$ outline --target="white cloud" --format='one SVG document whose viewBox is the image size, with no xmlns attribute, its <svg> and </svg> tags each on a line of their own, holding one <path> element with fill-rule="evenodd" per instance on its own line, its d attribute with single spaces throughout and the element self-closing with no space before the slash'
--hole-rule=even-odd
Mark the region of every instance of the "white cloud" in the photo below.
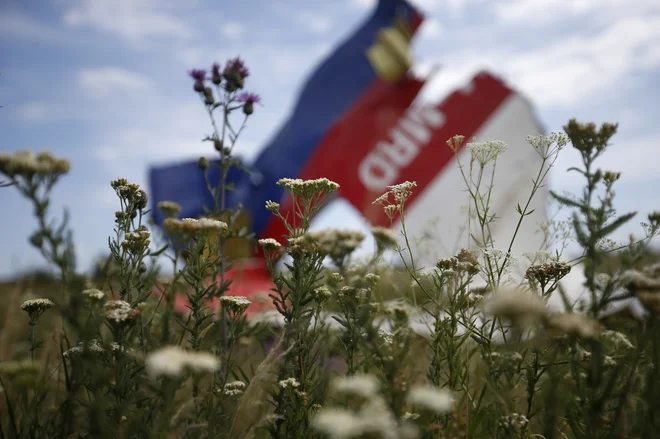
<svg viewBox="0 0 660 439">
<path fill-rule="evenodd" d="M 45 118 L 49 115 L 48 107 L 44 103 L 36 102 L 29 102 L 21 105 L 17 108 L 16 113 L 17 117 L 21 120 L 25 122 L 31 122 L 41 120 Z"/>
<path fill-rule="evenodd" d="M 34 20 L 16 12 L 11 11 L 0 13 L 0 34 L 14 35 L 23 39 L 31 39 L 43 42 L 55 42 L 60 43 L 63 41 L 62 34 L 56 29 L 44 23 Z"/>
<path fill-rule="evenodd" d="M 443 30 L 441 25 L 439 21 L 435 19 L 426 19 L 423 23 L 420 32 L 420 39 L 424 39 L 429 38 L 433 39 L 437 38 L 443 34 Z"/>
<path fill-rule="evenodd" d="M 245 26 L 243 24 L 236 22 L 228 22 L 221 27 L 221 31 L 224 36 L 229 39 L 234 40 L 240 39 L 244 34 L 245 30 Z"/>
<path fill-rule="evenodd" d="M 362 10 L 369 9 L 373 8 L 376 4 L 378 0 L 349 0 L 349 5 L 354 8 Z"/>
<path fill-rule="evenodd" d="M 131 92 L 144 90 L 150 86 L 150 80 L 146 76 L 116 67 L 103 67 L 95 69 L 86 69 L 81 71 L 78 76 L 79 82 L 89 93 L 96 97 L 104 97 L 109 96 L 118 91 L 127 91 Z"/>
<path fill-rule="evenodd" d="M 484 68 L 500 74 L 540 105 L 571 107 L 602 93 L 610 94 L 615 91 L 624 89 L 632 84 L 626 81 L 631 74 L 660 66 L 660 50 L 656 49 L 660 42 L 660 17 L 631 17 L 619 21 L 594 34 L 587 36 L 574 36 L 559 41 L 545 40 L 542 46 L 523 51 L 479 48 L 466 49 L 445 55 L 446 67 L 440 74 L 434 87 L 430 87 L 430 95 L 439 95 L 458 85 L 457 81 L 469 80 L 469 76 Z"/>
<path fill-rule="evenodd" d="M 616 20 L 629 15 L 643 16 L 650 13 L 660 11 L 660 4 L 655 0 L 602 0 L 598 1 L 588 0 L 574 0 L 570 1 L 552 0 L 510 0 L 494 3 L 494 11 L 498 19 L 507 24 L 527 25 L 531 26 L 546 25 L 572 18 L 583 17 L 590 13 L 589 21 Z"/>
<path fill-rule="evenodd" d="M 333 21 L 326 15 L 319 13 L 315 13 L 307 11 L 303 11 L 296 14 L 296 19 L 304 28 L 310 32 L 315 33 L 325 33 L 332 29 L 334 25 Z"/>
<path fill-rule="evenodd" d="M 97 30 L 113 34 L 130 41 L 137 42 L 150 38 L 164 37 L 178 39 L 186 39 L 191 37 L 193 33 L 190 27 L 173 13 L 168 13 L 164 4 L 153 0 L 97 0 L 91 1 L 79 0 L 64 13 L 63 19 L 65 24 L 72 27 L 90 27 Z"/>
</svg>

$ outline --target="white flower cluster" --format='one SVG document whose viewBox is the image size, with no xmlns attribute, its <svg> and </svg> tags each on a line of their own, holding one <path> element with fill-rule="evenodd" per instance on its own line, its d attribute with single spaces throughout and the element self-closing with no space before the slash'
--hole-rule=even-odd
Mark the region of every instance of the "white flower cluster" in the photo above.
<svg viewBox="0 0 660 439">
<path fill-rule="evenodd" d="M 568 144 L 569 140 L 568 136 L 563 133 L 552 133 L 546 136 L 528 136 L 526 140 L 537 152 L 542 158 L 547 159 L 554 155 L 562 149 Z"/>
<path fill-rule="evenodd" d="M 227 311 L 231 313 L 241 314 L 246 311 L 252 302 L 246 298 L 242 296 L 221 296 L 219 299 L 221 306 Z"/>
<path fill-rule="evenodd" d="M 57 176 L 67 174 L 70 169 L 70 163 L 68 160 L 56 157 L 47 152 L 41 152 L 35 156 L 31 151 L 27 150 L 14 153 L 15 154 L 0 153 L 0 173 L 4 174 L 11 178 L 19 176 L 24 176 L 30 178 L 35 175 L 44 176 Z"/>
<path fill-rule="evenodd" d="M 93 288 L 91 289 L 87 289 L 82 291 L 82 294 L 92 301 L 100 301 L 104 299 L 105 297 L 105 293 L 100 290 Z"/>
<path fill-rule="evenodd" d="M 162 201 L 157 204 L 157 208 L 164 214 L 168 217 L 172 217 L 177 215 L 182 211 L 182 207 L 178 203 L 171 201 Z"/>
<path fill-rule="evenodd" d="M 378 393 L 379 383 L 375 377 L 368 375 L 356 375 L 348 377 L 336 378 L 331 384 L 332 390 L 348 395 L 356 395 L 362 397 L 362 402 L 358 410 L 353 412 L 345 409 L 335 408 L 322 408 L 312 419 L 312 426 L 317 430 L 324 433 L 333 438 L 348 438 L 359 437 L 363 435 L 373 435 L 387 439 L 404 439 L 416 437 L 417 431 L 414 425 L 404 421 L 400 423 L 393 415 L 382 396 Z"/>
<path fill-rule="evenodd" d="M 355 395 L 367 399 L 372 398 L 377 395 L 380 389 L 380 383 L 373 375 L 361 374 L 357 374 L 355 375 L 340 377 L 332 381 L 331 388 L 333 391 L 347 395 Z"/>
<path fill-rule="evenodd" d="M 212 373 L 218 370 L 220 366 L 220 361 L 215 357 L 208 353 L 187 351 L 177 346 L 168 346 L 157 351 L 150 353 L 145 360 L 145 364 L 147 371 L 152 378 L 164 376 L 171 377 L 177 377 L 182 375 L 186 370 L 195 373 Z"/>
<path fill-rule="evenodd" d="M 496 160 L 502 153 L 506 151 L 507 147 L 505 142 L 494 140 L 490 140 L 483 142 L 472 142 L 467 144 L 466 148 L 471 154 L 473 160 L 479 162 L 482 167 L 491 162 Z"/>
<path fill-rule="evenodd" d="M 417 186 L 416 182 L 406 181 L 396 185 L 386 186 L 389 190 L 371 203 L 374 204 L 378 204 L 382 206 L 388 218 L 393 219 L 397 212 L 401 212 L 403 210 L 405 203 L 413 193 L 413 189 Z M 394 201 L 392 204 L 389 200 L 390 193 L 393 197 Z"/>
<path fill-rule="evenodd" d="M 634 346 L 626 336 L 622 333 L 617 331 L 609 330 L 605 330 L 602 334 L 603 337 L 611 341 L 617 347 L 622 345 L 630 349 L 634 348 Z"/>
<path fill-rule="evenodd" d="M 535 324 L 545 316 L 547 308 L 545 303 L 541 297 L 528 289 L 517 288 L 500 290 L 491 294 L 488 298 L 484 300 L 484 309 L 487 313 L 499 318 L 510 320 L 514 325 L 525 326 Z"/>
<path fill-rule="evenodd" d="M 84 342 L 80 342 L 77 346 L 69 349 L 62 354 L 66 357 L 70 357 L 73 355 L 77 355 L 81 354 L 86 351 L 97 354 L 105 353 L 107 351 L 102 346 L 98 339 L 92 339 L 86 345 Z M 110 345 L 111 352 L 116 352 L 125 351 L 124 347 L 113 341 Z"/>
<path fill-rule="evenodd" d="M 235 396 L 239 395 L 243 393 L 246 386 L 244 382 L 240 381 L 236 381 L 225 384 L 222 393 L 227 396 Z"/>
<path fill-rule="evenodd" d="M 280 186 L 287 190 L 290 194 L 307 198 L 311 198 L 315 195 L 324 194 L 329 194 L 335 191 L 339 188 L 340 185 L 326 178 L 322 178 L 309 180 L 282 178 L 276 183 Z"/>
<path fill-rule="evenodd" d="M 332 294 L 332 293 L 326 286 L 322 285 L 323 286 L 317 287 L 314 291 L 313 289 L 312 295 L 318 304 L 319 303 L 324 303 L 331 298 Z"/>
<path fill-rule="evenodd" d="M 20 308 L 30 314 L 37 313 L 41 313 L 53 307 L 54 303 L 51 300 L 43 298 L 37 299 L 32 299 L 24 301 L 21 305 Z"/>
<path fill-rule="evenodd" d="M 287 378 L 289 379 L 279 381 L 279 386 L 282 388 L 287 389 L 285 388 L 290 388 L 294 389 L 299 387 L 300 383 L 294 378 Z"/>
<path fill-rule="evenodd" d="M 396 247 L 398 240 L 398 236 L 395 232 L 388 228 L 376 226 L 371 229 L 371 232 L 376 242 L 379 251 L 382 251 L 386 249 Z"/>
<path fill-rule="evenodd" d="M 519 430 L 528 424 L 529 420 L 523 415 L 517 413 L 513 413 L 510 415 L 501 417 L 499 423 L 500 428 L 507 430 L 515 429 L 513 430 Z"/>
<path fill-rule="evenodd" d="M 432 412 L 436 414 L 442 414 L 450 412 L 453 409 L 454 399 L 450 391 L 433 387 L 414 387 L 409 392 L 407 396 L 407 401 L 415 406 Z"/>
<path fill-rule="evenodd" d="M 121 324 L 130 322 L 139 316 L 141 311 L 144 307 L 144 303 L 139 304 L 136 308 L 132 308 L 128 302 L 121 300 L 113 300 L 105 303 L 104 307 L 105 309 L 105 315 L 106 319 L 115 324 Z"/>
<path fill-rule="evenodd" d="M 391 332 L 383 328 L 379 328 L 378 331 L 378 336 L 382 339 L 384 344 L 388 346 L 392 346 L 394 339 L 394 334 Z"/>
<path fill-rule="evenodd" d="M 227 231 L 228 227 L 226 223 L 221 221 L 209 218 L 194 219 L 190 218 L 179 219 L 173 218 L 166 218 L 163 223 L 163 227 L 170 235 L 189 236 L 193 236 L 199 234 L 223 233 Z"/>
<path fill-rule="evenodd" d="M 278 241 L 272 238 L 267 238 L 263 239 L 259 239 L 258 242 L 261 247 L 265 250 L 276 250 L 280 249 L 281 245 Z"/>
</svg>

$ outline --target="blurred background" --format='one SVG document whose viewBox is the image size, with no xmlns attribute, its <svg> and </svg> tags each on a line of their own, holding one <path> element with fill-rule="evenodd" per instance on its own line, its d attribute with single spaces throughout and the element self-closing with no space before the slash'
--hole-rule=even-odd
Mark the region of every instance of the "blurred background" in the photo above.
<svg viewBox="0 0 660 439">
<path fill-rule="evenodd" d="M 0 149 L 11 152 L 29 148 L 35 152 L 45 149 L 72 161 L 72 170 L 55 188 L 50 214 L 60 216 L 65 205 L 70 209 L 80 271 L 91 269 L 96 258 L 107 254 L 107 237 L 112 234 L 113 216 L 119 204 L 108 182 L 120 176 L 147 188 L 148 167 L 213 154 L 210 144 L 199 141 L 211 131 L 204 108 L 193 92 L 187 71 L 241 55 L 252 72 L 245 89 L 260 94 L 264 105 L 255 110 L 235 152 L 248 159 L 253 158 L 289 114 L 303 80 L 328 53 L 368 17 L 375 0 L 292 1 L 120 0 L 0 0 Z M 425 76 L 434 65 L 441 68 L 422 92 L 423 99 L 436 102 L 452 90 L 465 84 L 478 70 L 487 69 L 524 94 L 534 104 L 537 116 L 547 131 L 558 131 L 572 117 L 584 122 L 620 122 L 614 145 L 599 163 L 599 167 L 623 172 L 617 190 L 617 206 L 621 213 L 637 209 L 638 216 L 614 237 L 625 242 L 630 232 L 642 237 L 640 224 L 651 211 L 660 209 L 659 132 L 656 110 L 660 97 L 660 3 L 656 0 L 545 1 L 411 0 L 427 17 L 413 44 L 417 72 Z M 0 279 L 43 266 L 41 255 L 29 245 L 28 238 L 36 225 L 30 206 L 13 188 L 0 189 Z M 313 227 L 367 228 L 365 223 L 349 204 L 337 199 L 317 219 Z M 578 155 L 568 148 L 561 153 L 551 177 L 551 188 L 560 191 L 580 191 L 582 182 L 577 174 L 564 172 L 580 162 Z M 366 239 L 364 249 L 372 249 L 372 240 Z"/>
</svg>

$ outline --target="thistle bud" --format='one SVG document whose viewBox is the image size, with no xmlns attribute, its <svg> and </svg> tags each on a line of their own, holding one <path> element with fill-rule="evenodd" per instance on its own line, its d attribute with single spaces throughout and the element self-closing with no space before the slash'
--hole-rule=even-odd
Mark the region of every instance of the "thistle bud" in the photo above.
<svg viewBox="0 0 660 439">
<path fill-rule="evenodd" d="M 198 168 L 203 171 L 207 170 L 209 166 L 209 162 L 207 158 L 205 157 L 200 157 L 198 161 Z"/>
<path fill-rule="evenodd" d="M 218 139 L 214 139 L 214 147 L 217 152 L 222 152 L 223 147 L 223 143 L 222 140 Z"/>
<path fill-rule="evenodd" d="M 204 87 L 205 104 L 208 105 L 213 105 L 215 101 L 214 98 L 212 89 L 208 87 L 206 87 L 205 89 Z"/>
<path fill-rule="evenodd" d="M 253 102 L 247 101 L 243 106 L 243 110 L 244 114 L 249 116 L 249 115 L 253 114 L 254 110 L 254 107 Z"/>
</svg>

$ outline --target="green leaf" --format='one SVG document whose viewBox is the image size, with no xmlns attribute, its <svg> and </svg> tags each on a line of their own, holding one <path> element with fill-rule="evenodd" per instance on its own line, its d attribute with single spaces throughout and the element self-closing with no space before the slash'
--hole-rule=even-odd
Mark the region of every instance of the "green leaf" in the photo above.
<svg viewBox="0 0 660 439">
<path fill-rule="evenodd" d="M 556 199 L 559 203 L 565 205 L 582 209 L 583 206 L 579 203 L 567 197 L 562 196 L 553 191 L 550 191 L 551 196 Z"/>
<path fill-rule="evenodd" d="M 615 220 L 611 223 L 604 227 L 600 229 L 596 235 L 595 234 L 596 239 L 600 239 L 612 233 L 617 229 L 633 218 L 638 212 L 630 212 L 632 213 L 625 214 L 621 216 Z"/>
</svg>

